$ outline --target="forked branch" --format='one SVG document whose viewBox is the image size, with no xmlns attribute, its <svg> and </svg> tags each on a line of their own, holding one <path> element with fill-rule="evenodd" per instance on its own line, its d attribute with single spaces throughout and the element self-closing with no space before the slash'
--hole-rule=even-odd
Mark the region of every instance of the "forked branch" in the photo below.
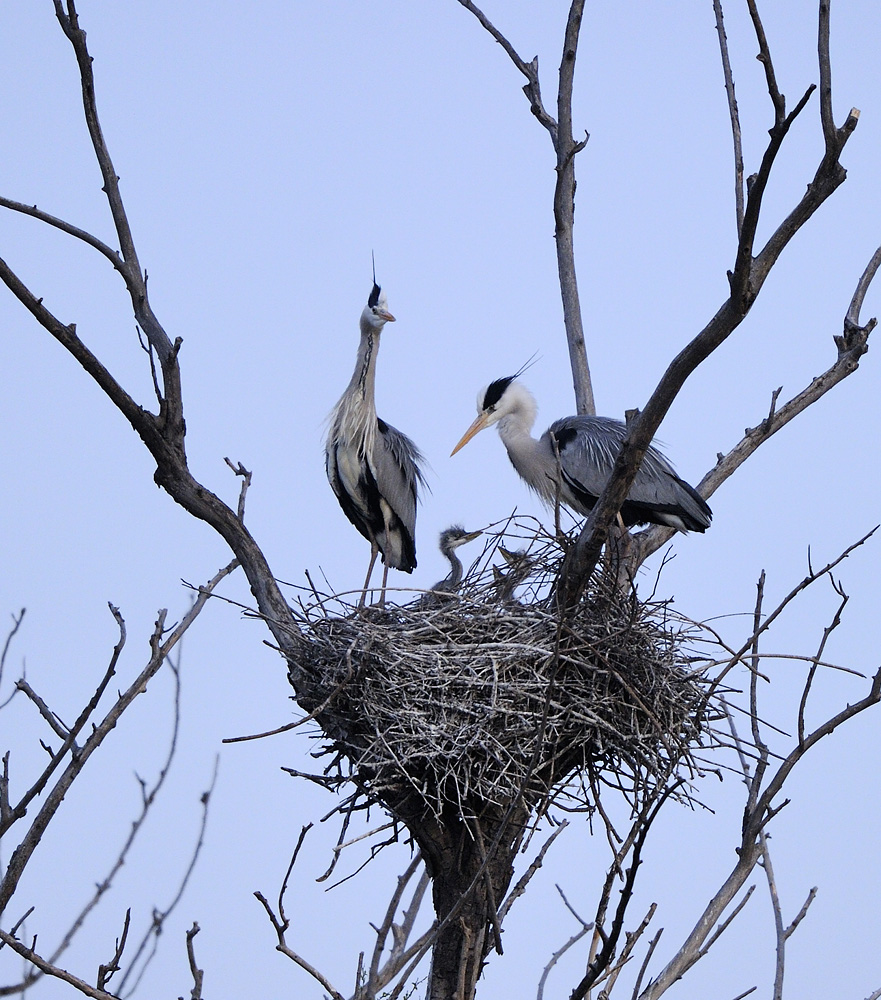
<svg viewBox="0 0 881 1000">
<path fill-rule="evenodd" d="M 572 100 L 578 41 L 585 0 L 572 0 L 568 16 L 559 71 L 556 119 L 548 113 L 542 101 L 538 73 L 538 56 L 529 63 L 522 59 L 508 40 L 471 0 L 459 0 L 460 4 L 472 13 L 493 38 L 502 46 L 516 67 L 528 79 L 524 89 L 533 114 L 549 133 L 556 155 L 556 180 L 554 198 L 555 235 L 558 270 L 577 412 L 581 414 L 596 414 L 595 403 L 586 349 L 576 274 L 574 249 L 575 177 L 575 157 L 585 146 L 589 137 L 575 141 L 572 128 Z"/>
<path fill-rule="evenodd" d="M 806 105 L 814 88 L 808 88 L 791 113 L 785 115 L 785 101 L 778 90 L 764 33 L 756 14 L 755 23 L 769 91 L 775 110 L 775 122 L 759 168 L 754 176 L 748 194 L 733 270 L 729 274 L 730 295 L 708 324 L 673 360 L 641 412 L 628 413 L 628 436 L 620 452 L 612 474 L 563 567 L 559 597 L 564 608 L 576 604 L 596 564 L 613 521 L 625 499 L 647 449 L 663 418 L 689 376 L 729 337 L 747 315 L 773 266 L 791 239 L 846 178 L 838 157 L 858 122 L 859 112 L 853 109 L 840 129 L 828 129 L 824 123 L 825 151 L 812 181 L 795 207 L 777 227 L 763 248 L 755 254 L 754 243 L 768 181 L 779 151 L 793 123 Z M 847 352 L 850 357 L 836 368 L 836 384 L 864 351 L 866 331 L 861 341 L 858 335 Z M 785 413 L 788 420 L 812 401 L 807 395 Z M 642 545 L 635 554 L 633 570 L 648 553 Z M 824 59 L 823 6 L 821 2 L 821 67 Z M 828 74 L 828 37 L 825 38 L 825 60 Z M 702 496 L 710 495 L 702 483 Z"/>
<path fill-rule="evenodd" d="M 759 724 L 755 682 L 758 666 L 752 661 L 750 674 L 752 681 L 750 719 L 754 729 L 752 748 L 756 763 L 751 770 L 732 721 L 731 725 L 747 786 L 747 797 L 737 863 L 706 907 L 680 949 L 658 976 L 639 996 L 639 1000 L 657 1000 L 697 962 L 702 958 L 719 934 L 746 902 L 745 897 L 726 918 L 726 913 L 760 859 L 767 857 L 766 826 L 786 803 L 775 803 L 790 774 L 809 750 L 847 721 L 881 702 L 881 668 L 875 675 L 865 696 L 844 708 L 796 742 L 790 753 L 781 759 L 775 769 L 771 769 L 771 754 L 761 740 L 754 739 Z M 760 584 L 756 607 L 757 626 L 731 660 L 737 663 L 749 649 L 752 660 L 759 657 L 758 640 L 767 625 L 802 587 L 796 587 L 769 617 L 762 612 L 763 588 Z M 780 918 L 778 932 L 778 955 L 784 942 L 803 918 L 812 899 L 811 895 L 787 929 Z M 810 576 L 810 582 L 824 576 L 825 571 Z M 782 981 L 778 964 L 778 983 Z"/>
</svg>

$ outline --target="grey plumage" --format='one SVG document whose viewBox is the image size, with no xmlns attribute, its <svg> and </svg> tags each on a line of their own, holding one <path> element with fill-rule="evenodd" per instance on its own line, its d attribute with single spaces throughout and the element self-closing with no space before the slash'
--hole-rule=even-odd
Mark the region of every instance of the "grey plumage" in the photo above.
<svg viewBox="0 0 881 1000">
<path fill-rule="evenodd" d="M 410 573 L 416 567 L 415 526 L 419 487 L 425 483 L 419 465 L 422 460 L 419 450 L 408 437 L 376 416 L 374 391 L 376 363 L 381 332 L 386 323 L 394 321 L 380 287 L 375 283 L 360 319 L 361 336 L 354 373 L 347 388 L 333 410 L 326 442 L 326 469 L 328 480 L 346 516 L 371 545 L 371 559 L 364 587 L 366 591 L 377 554 L 381 553 L 385 568 L 383 588 L 389 566 Z"/>
<path fill-rule="evenodd" d="M 454 551 L 460 546 L 480 536 L 482 531 L 468 532 L 460 525 L 452 525 L 441 532 L 439 538 L 439 549 L 449 562 L 451 567 L 450 572 L 444 579 L 434 584 L 420 599 L 420 605 L 429 606 L 435 605 L 457 593 L 461 584 L 463 573 L 463 565 Z"/>
<path fill-rule="evenodd" d="M 503 572 L 497 566 L 493 566 L 493 578 L 499 600 L 503 603 L 520 603 L 515 601 L 514 594 L 516 587 L 529 577 L 536 562 L 534 558 L 530 557 L 525 550 L 510 551 L 498 544 L 497 551 L 502 555 L 509 568 L 507 573 Z"/>
<path fill-rule="evenodd" d="M 538 440 L 531 436 L 538 406 L 528 389 L 511 376 L 492 383 L 478 395 L 478 416 L 454 450 L 453 455 L 480 430 L 495 423 L 513 465 L 522 478 L 551 506 L 557 499 L 578 514 L 588 514 L 604 488 L 626 434 L 626 424 L 610 417 L 572 416 L 555 421 Z M 682 531 L 705 531 L 711 522 L 712 511 L 695 489 L 677 476 L 671 464 L 654 446 L 650 446 L 621 509 L 621 516 L 626 525 L 654 523 L 670 526 Z"/>
</svg>

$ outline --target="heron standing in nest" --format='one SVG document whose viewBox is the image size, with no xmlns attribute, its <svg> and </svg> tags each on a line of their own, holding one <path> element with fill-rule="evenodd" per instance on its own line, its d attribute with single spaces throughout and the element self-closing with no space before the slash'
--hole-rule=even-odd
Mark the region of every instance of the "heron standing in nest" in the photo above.
<svg viewBox="0 0 881 1000">
<path fill-rule="evenodd" d="M 389 566 L 410 574 L 416 566 L 415 528 L 418 493 L 424 481 L 419 463 L 423 460 L 419 450 L 408 437 L 377 416 L 374 391 L 376 363 L 381 333 L 386 323 L 396 321 L 388 309 L 387 298 L 374 279 L 373 287 L 360 319 L 361 336 L 354 372 L 348 386 L 332 412 L 326 444 L 326 470 L 329 482 L 346 516 L 371 545 L 371 558 L 359 606 L 363 606 L 377 555 L 381 553 L 384 567 L 380 605 L 383 606 Z"/>
<path fill-rule="evenodd" d="M 532 393 L 513 375 L 495 381 L 478 394 L 478 416 L 453 450 L 453 455 L 481 430 L 495 423 L 516 472 L 552 507 L 559 501 L 579 515 L 588 515 L 606 485 L 627 434 L 626 425 L 617 419 L 585 415 L 565 417 L 554 422 L 538 440 L 530 435 L 537 413 L 537 405 Z M 704 532 L 711 524 L 712 510 L 695 489 L 677 476 L 671 464 L 655 447 L 650 445 L 620 511 L 624 525 L 655 523 L 686 531 Z"/>
</svg>

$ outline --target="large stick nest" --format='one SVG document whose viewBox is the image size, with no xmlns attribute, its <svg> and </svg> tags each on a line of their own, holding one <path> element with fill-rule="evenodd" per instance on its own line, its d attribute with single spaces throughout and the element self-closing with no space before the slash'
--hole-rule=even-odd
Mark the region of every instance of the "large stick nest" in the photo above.
<svg viewBox="0 0 881 1000">
<path fill-rule="evenodd" d="M 418 795 L 419 809 L 439 815 L 450 807 L 466 817 L 491 804 L 504 808 L 521 799 L 528 808 L 544 808 L 552 800 L 563 807 L 594 809 L 602 784 L 623 790 L 638 809 L 648 793 L 678 776 L 690 778 L 695 770 L 693 752 L 710 742 L 709 682 L 690 654 L 691 632 L 664 602 L 641 602 L 633 592 L 622 596 L 597 579 L 576 612 L 561 621 L 551 592 L 564 553 L 558 540 L 526 522 L 511 522 L 504 533 L 489 534 L 482 554 L 467 572 L 457 597 L 420 596 L 406 603 L 356 609 L 356 596 L 302 599 L 295 611 L 308 642 L 306 654 L 296 666 L 297 700 L 320 724 L 324 752 L 333 756 L 327 772 L 354 781 L 369 798 L 393 807 Z M 500 542 L 512 548 L 512 537 L 525 555 L 511 568 L 497 556 Z"/>
</svg>

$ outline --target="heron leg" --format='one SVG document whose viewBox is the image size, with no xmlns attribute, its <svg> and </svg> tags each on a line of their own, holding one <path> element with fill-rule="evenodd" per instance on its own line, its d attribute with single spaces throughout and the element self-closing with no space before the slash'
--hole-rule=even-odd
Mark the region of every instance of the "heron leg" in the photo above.
<svg viewBox="0 0 881 1000">
<path fill-rule="evenodd" d="M 364 606 L 368 587 L 378 553 L 379 550 L 375 543 L 371 547 L 371 557 L 360 600 L 358 606 L 360 608 Z"/>
<path fill-rule="evenodd" d="M 381 594 L 379 604 L 380 609 L 384 609 L 385 605 L 385 596 L 388 573 L 388 565 L 384 564 L 383 569 L 383 574 Z"/>
</svg>

